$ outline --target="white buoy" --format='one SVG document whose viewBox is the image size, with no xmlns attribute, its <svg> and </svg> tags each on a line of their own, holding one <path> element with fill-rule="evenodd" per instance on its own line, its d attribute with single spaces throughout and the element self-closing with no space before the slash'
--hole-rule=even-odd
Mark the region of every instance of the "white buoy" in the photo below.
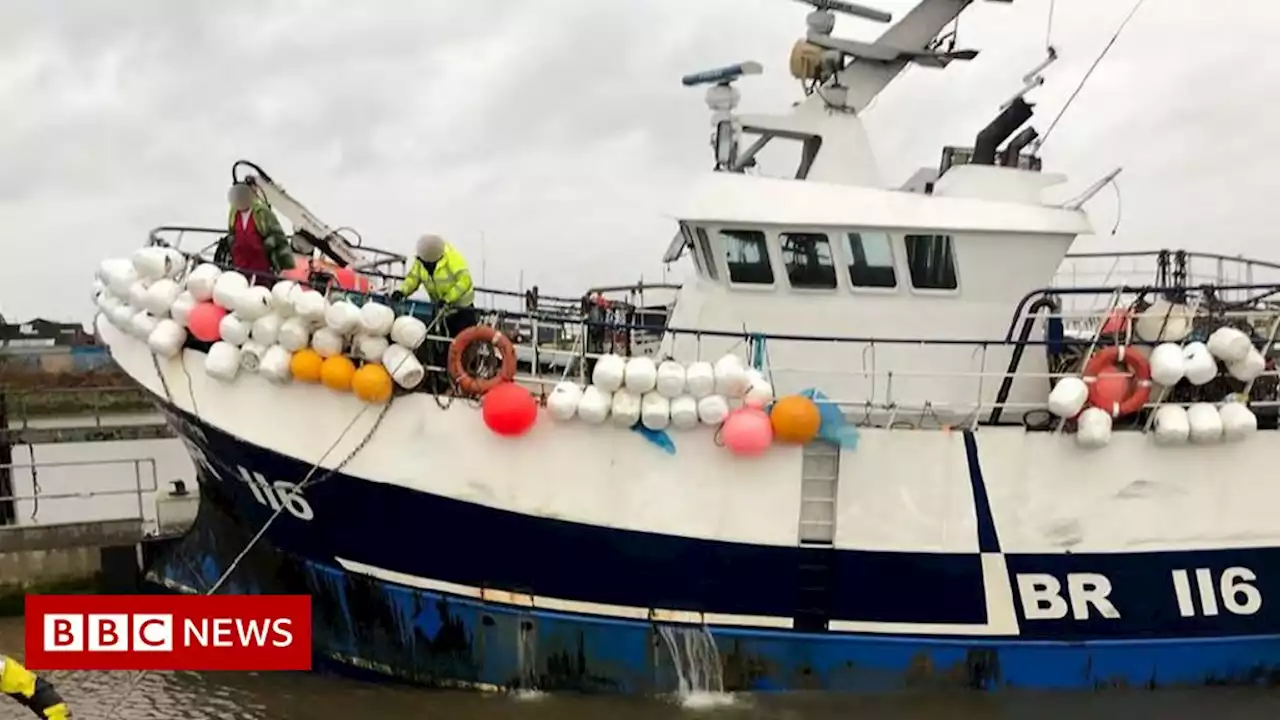
<svg viewBox="0 0 1280 720">
<path fill-rule="evenodd" d="M 1055 416 L 1061 418 L 1071 418 L 1079 414 L 1086 404 L 1088 397 L 1088 387 L 1084 381 L 1077 377 L 1069 376 L 1060 378 L 1054 386 L 1048 397 L 1048 409 Z"/>
<path fill-rule="evenodd" d="M 746 369 L 738 356 L 729 354 L 718 360 L 714 367 L 715 377 L 715 392 L 728 398 L 742 398 L 749 386 L 749 380 Z"/>
<path fill-rule="evenodd" d="M 1107 412 L 1098 408 L 1091 407 L 1083 410 L 1078 417 L 1076 439 L 1079 446 L 1089 448 L 1099 448 L 1107 445 L 1110 441 L 1112 430 L 1112 418 Z"/>
<path fill-rule="evenodd" d="M 605 354 L 598 359 L 592 371 L 592 384 L 605 392 L 614 393 L 623 387 L 626 368 L 626 360 L 617 354 Z"/>
<path fill-rule="evenodd" d="M 384 336 L 390 333 L 395 320 L 395 313 L 390 307 L 373 301 L 367 301 L 360 309 L 359 321 L 361 334 L 372 336 Z"/>
<path fill-rule="evenodd" d="M 658 392 L 669 399 L 674 399 L 684 394 L 686 373 L 684 366 L 674 360 L 665 360 L 657 368 L 657 375 L 655 385 Z"/>
<path fill-rule="evenodd" d="M 622 388 L 613 393 L 610 419 L 615 426 L 622 428 L 632 428 L 640 419 L 642 409 L 640 396 Z"/>
<path fill-rule="evenodd" d="M 237 308 L 241 294 L 248 290 L 249 286 L 247 278 L 241 273 L 234 271 L 222 272 L 214 283 L 213 294 L 213 301 L 229 312 L 234 312 Z"/>
<path fill-rule="evenodd" d="M 424 342 L 428 334 L 426 325 L 416 317 L 408 316 L 399 316 L 394 320 L 390 333 L 390 337 L 393 342 L 410 350 L 415 350 Z"/>
<path fill-rule="evenodd" d="M 1191 442 L 1198 444 L 1213 444 L 1223 439 L 1223 424 L 1217 408 L 1212 403 L 1193 403 L 1187 410 L 1189 429 L 1189 435 Z"/>
<path fill-rule="evenodd" d="M 206 356 L 205 368 L 208 375 L 216 379 L 226 382 L 234 380 L 241 367 L 239 347 L 226 342 L 220 341 L 214 343 L 210 348 Z"/>
<path fill-rule="evenodd" d="M 608 417 L 612 406 L 612 394 L 602 390 L 598 387 L 593 385 L 585 388 L 579 401 L 577 409 L 578 417 L 584 422 L 591 425 L 599 425 L 604 423 Z"/>
<path fill-rule="evenodd" d="M 643 426 L 651 430 L 658 431 L 666 429 L 670 424 L 670 400 L 656 392 L 648 392 L 641 399 L 641 413 L 640 420 Z"/>
<path fill-rule="evenodd" d="M 563 422 L 570 420 L 576 415 L 578 407 L 583 395 L 583 390 L 574 383 L 566 381 L 562 381 L 556 385 L 548 396 L 547 401 L 548 414 L 555 420 Z"/>
</svg>

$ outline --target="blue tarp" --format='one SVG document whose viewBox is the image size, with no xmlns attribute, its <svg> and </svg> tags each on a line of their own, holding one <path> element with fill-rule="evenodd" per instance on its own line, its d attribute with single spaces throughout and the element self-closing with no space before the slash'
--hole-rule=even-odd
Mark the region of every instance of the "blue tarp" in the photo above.
<svg viewBox="0 0 1280 720">
<path fill-rule="evenodd" d="M 829 402 L 827 396 L 816 389 L 810 388 L 801 391 L 797 394 L 809 398 L 815 402 L 819 409 L 821 421 L 818 437 L 845 449 L 856 450 L 859 438 L 859 432 L 857 426 L 848 422 L 840 408 L 834 404 Z"/>
</svg>

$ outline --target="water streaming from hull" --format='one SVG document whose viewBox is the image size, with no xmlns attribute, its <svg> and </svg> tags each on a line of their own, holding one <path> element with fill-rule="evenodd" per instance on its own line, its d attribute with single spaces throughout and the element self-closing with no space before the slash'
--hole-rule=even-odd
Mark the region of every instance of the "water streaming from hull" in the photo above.
<svg viewBox="0 0 1280 720">
<path fill-rule="evenodd" d="M 677 695 L 682 705 L 689 707 L 708 707 L 733 703 L 733 696 L 724 692 L 723 669 L 719 652 L 712 634 L 705 625 L 688 626 L 666 625 L 656 625 L 658 633 L 668 651 L 677 680 Z"/>
</svg>

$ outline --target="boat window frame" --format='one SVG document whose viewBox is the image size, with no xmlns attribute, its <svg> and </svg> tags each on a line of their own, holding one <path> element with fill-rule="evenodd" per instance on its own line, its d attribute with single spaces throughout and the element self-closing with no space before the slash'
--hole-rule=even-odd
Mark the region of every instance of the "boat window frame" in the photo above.
<svg viewBox="0 0 1280 720">
<path fill-rule="evenodd" d="M 900 293 L 908 283 L 903 283 L 904 269 L 909 272 L 909 268 L 904 268 L 905 261 L 901 257 L 905 255 L 905 247 L 900 251 L 898 247 L 902 235 L 889 230 L 870 227 L 843 227 L 841 231 L 840 253 L 849 255 L 843 265 L 843 276 L 852 292 L 859 294 L 891 295 Z M 852 245 L 849 236 L 856 233 L 860 236 L 873 234 L 882 236 L 888 240 L 891 265 L 894 271 L 894 286 L 888 287 L 859 285 L 853 282 L 851 271 L 853 266 Z"/>
<path fill-rule="evenodd" d="M 806 181 L 823 143 L 823 137 L 819 134 L 771 128 L 758 127 L 747 124 L 742 129 L 743 135 L 758 135 L 746 149 L 740 153 L 731 168 L 733 172 L 744 173 L 748 168 L 755 167 L 755 157 L 775 139 L 779 138 L 801 142 L 801 155 L 792 179 Z"/>
<path fill-rule="evenodd" d="M 772 242 L 771 238 L 776 239 L 776 231 L 764 226 L 747 223 L 715 223 L 700 226 L 706 233 L 717 263 L 723 263 L 723 281 L 732 289 L 765 292 L 774 292 L 779 288 L 778 269 L 781 260 L 775 253 L 776 242 Z M 764 257 L 768 261 L 772 282 L 767 283 L 740 282 L 733 279 L 729 266 L 727 254 L 728 245 L 723 241 L 725 232 L 747 232 L 758 233 L 764 237 Z"/>
<path fill-rule="evenodd" d="M 955 233 L 949 231 L 914 228 L 899 235 L 903 250 L 903 263 L 906 265 L 908 284 L 912 293 L 927 296 L 958 296 L 962 294 L 963 284 L 960 268 L 958 242 Z M 949 239 L 952 274 L 955 281 L 955 288 L 939 288 L 917 287 L 911 265 L 910 253 L 908 249 L 908 237 L 943 237 Z"/>
<path fill-rule="evenodd" d="M 832 230 L 824 228 L 803 228 L 787 226 L 783 227 L 779 226 L 767 232 L 772 234 L 776 246 L 782 269 L 786 279 L 788 289 L 794 292 L 805 294 L 828 295 L 839 293 L 842 289 L 840 278 L 841 259 L 835 246 L 831 241 Z M 785 254 L 782 243 L 784 235 L 815 235 L 822 236 L 826 241 L 831 261 L 835 284 L 830 287 L 798 287 L 792 282 L 790 272 L 785 259 Z"/>
<path fill-rule="evenodd" d="M 691 231 L 696 238 L 691 251 L 696 256 L 703 256 L 702 265 L 706 272 L 706 279 L 716 283 L 720 283 L 720 267 L 717 262 L 716 254 L 713 249 L 713 245 L 704 227 L 698 226 Z"/>
</svg>

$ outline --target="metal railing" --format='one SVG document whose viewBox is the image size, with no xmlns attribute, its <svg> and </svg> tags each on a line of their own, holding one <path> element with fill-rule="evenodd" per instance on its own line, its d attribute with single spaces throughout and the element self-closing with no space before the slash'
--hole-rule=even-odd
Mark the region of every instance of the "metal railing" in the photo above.
<svg viewBox="0 0 1280 720">
<path fill-rule="evenodd" d="M 749 333 L 695 329 L 667 328 L 669 335 L 739 340 L 739 346 L 762 341 L 775 349 L 782 343 L 804 344 L 816 349 L 835 347 L 845 348 L 848 361 L 841 370 L 775 364 L 767 367 L 769 377 L 785 376 L 806 379 L 794 384 L 811 386 L 813 378 L 821 375 L 869 381 L 870 393 L 856 397 L 833 396 L 819 402 L 836 406 L 860 424 L 893 427 L 923 427 L 923 423 L 903 421 L 904 416 L 930 417 L 938 428 L 1000 423 L 1001 412 L 1009 411 L 1016 421 L 1026 425 L 1028 414 L 1047 414 L 1047 397 L 1054 379 L 1080 372 L 1059 370 L 1035 371 L 1020 367 L 1021 352 L 1036 347 L 1047 353 L 1077 352 L 1080 362 L 1102 338 L 1099 332 L 1091 336 L 1036 339 L 1012 336 L 1003 340 L 947 338 L 829 337 L 772 334 L 765 336 Z M 569 377 L 582 386 L 588 383 L 590 363 L 606 353 L 587 351 L 579 344 L 572 348 L 517 345 L 517 351 L 526 349 L 559 372 L 542 373 L 537 365 L 521 369 L 515 380 L 543 391 Z M 977 369 L 932 371 L 885 369 L 879 353 L 892 348 L 968 348 Z M 953 383 L 972 382 L 973 400 L 955 401 L 913 397 L 899 389 L 914 380 L 943 380 Z M 1014 380 L 1042 381 L 1045 395 L 1035 402 L 1009 401 L 1009 389 Z M 1224 311 L 1218 315 L 1224 320 L 1268 318 L 1273 333 L 1280 319 L 1280 310 L 1250 310 Z M 1164 405 L 1188 406 L 1202 399 L 1170 400 L 1163 393 L 1144 406 L 1145 411 Z M 1258 410 L 1280 408 L 1280 397 L 1272 396 L 1252 400 L 1249 405 Z M 1085 313 L 1044 313 L 1039 320 L 1085 318 Z M 1274 339 L 1257 339 L 1257 348 L 1269 355 Z M 1280 380 L 1280 370 L 1266 370 L 1257 377 Z M 447 372 L 442 365 L 431 363 L 424 368 L 435 373 Z M 444 345 L 450 338 L 431 334 L 428 339 Z M 1257 381 L 1243 384 L 1246 395 Z M 781 392 L 797 391 L 800 387 L 780 387 Z M 1029 323 L 1037 320 L 1034 314 L 1024 317 Z M 1122 294 L 1113 290 L 1115 304 Z M 719 355 L 698 358 L 714 361 Z M 1000 388 L 993 398 L 988 398 L 994 388 Z M 1150 344 L 1134 338 L 1139 345 Z"/>
<path fill-rule="evenodd" d="M 41 509 L 46 510 L 46 518 L 50 513 L 47 503 L 53 503 L 55 508 L 61 503 L 75 507 L 83 507 L 84 502 L 107 497 L 134 497 L 137 514 L 113 517 L 92 516 L 87 519 L 76 519 L 57 521 L 61 523 L 124 520 L 136 520 L 146 525 L 145 496 L 149 493 L 155 493 L 158 488 L 158 476 L 155 458 L 131 458 L 114 460 L 44 462 L 0 464 L 0 472 L 12 476 L 16 472 L 30 471 L 32 493 L 0 496 L 0 502 L 30 503 L 31 509 L 24 522 L 13 525 L 0 525 L 0 531 L 10 528 L 49 524 L 40 522 Z M 128 467 L 132 469 L 133 484 L 130 488 L 96 489 L 92 478 L 85 478 L 81 484 L 90 489 L 59 492 L 47 492 L 43 490 L 39 477 L 39 472 L 57 469 L 76 469 L 88 472 L 117 467 Z"/>
</svg>

